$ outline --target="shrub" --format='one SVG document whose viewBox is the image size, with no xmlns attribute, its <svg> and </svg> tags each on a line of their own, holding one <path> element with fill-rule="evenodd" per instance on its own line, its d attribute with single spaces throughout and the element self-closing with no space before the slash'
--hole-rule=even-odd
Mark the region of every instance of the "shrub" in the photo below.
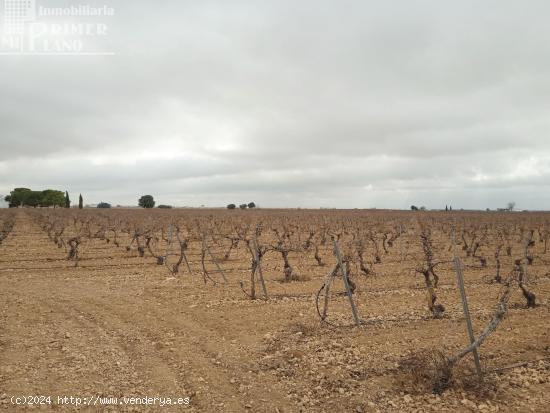
<svg viewBox="0 0 550 413">
<path fill-rule="evenodd" d="M 165 209 L 170 209 L 174 208 L 170 205 L 164 205 L 162 204 L 160 205 L 156 208 Z"/>
<path fill-rule="evenodd" d="M 234 204 L 228 204 L 227 207 L 227 209 L 231 210 L 236 209 L 236 205 Z"/>
<path fill-rule="evenodd" d="M 97 206 L 97 208 L 111 208 L 111 204 L 104 202 L 100 202 Z"/>
</svg>

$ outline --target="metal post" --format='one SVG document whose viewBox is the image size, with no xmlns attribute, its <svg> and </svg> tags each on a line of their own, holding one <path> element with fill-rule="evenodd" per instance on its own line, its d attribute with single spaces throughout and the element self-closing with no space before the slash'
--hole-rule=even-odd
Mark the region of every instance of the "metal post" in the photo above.
<svg viewBox="0 0 550 413">
<path fill-rule="evenodd" d="M 254 255 L 254 259 L 256 263 L 259 276 L 262 287 L 266 301 L 268 298 L 268 296 L 264 278 L 261 266 L 261 259 L 259 258 L 257 242 L 255 238 L 253 241 Z"/>
<path fill-rule="evenodd" d="M 166 251 L 164 259 L 166 265 L 167 263 L 168 256 L 171 252 L 172 241 L 173 235 L 173 229 L 171 224 L 168 229 L 169 233 L 169 239 Z"/>
<path fill-rule="evenodd" d="M 184 260 L 185 263 L 189 273 L 192 277 L 193 273 L 192 271 L 186 255 L 184 251 L 180 252 L 182 253 Z"/>
<path fill-rule="evenodd" d="M 468 333 L 471 345 L 475 342 L 475 338 L 473 330 L 472 322 L 470 316 L 469 309 L 464 283 L 464 279 L 462 271 L 461 262 L 459 257 L 455 255 L 454 260 L 454 265 L 462 301 L 464 314 L 466 320 Z M 473 353 L 476 369 L 478 376 L 482 379 L 482 371 L 478 352 L 476 347 L 474 348 Z"/>
<path fill-rule="evenodd" d="M 528 263 L 527 255 L 528 253 L 528 249 L 530 238 L 526 237 L 524 241 L 524 256 L 522 262 L 522 268 L 524 273 L 523 276 L 524 282 L 527 283 L 528 281 L 527 267 Z"/>
<path fill-rule="evenodd" d="M 339 264 L 342 274 L 346 290 L 350 303 L 354 320 L 356 325 L 359 326 L 360 322 L 350 288 L 348 280 L 347 272 L 343 262 L 337 241 L 333 239 L 334 245 L 334 251 L 338 261 L 338 266 Z"/>
<path fill-rule="evenodd" d="M 219 265 L 216 259 L 211 252 L 206 241 L 206 235 L 203 235 L 203 243 L 204 247 L 210 256 L 211 260 L 213 261 L 217 268 L 218 272 L 220 272 L 223 278 L 225 283 L 227 283 L 227 279 L 224 272 Z"/>
<path fill-rule="evenodd" d="M 325 281 L 324 288 L 324 303 L 323 312 L 321 318 L 324 321 L 326 318 L 328 310 L 329 299 L 330 287 L 337 269 L 331 273 L 330 272 Z"/>
<path fill-rule="evenodd" d="M 404 258 L 403 243 L 403 226 L 401 222 L 399 229 L 400 229 L 399 235 L 400 245 L 400 261 L 402 262 Z"/>
</svg>

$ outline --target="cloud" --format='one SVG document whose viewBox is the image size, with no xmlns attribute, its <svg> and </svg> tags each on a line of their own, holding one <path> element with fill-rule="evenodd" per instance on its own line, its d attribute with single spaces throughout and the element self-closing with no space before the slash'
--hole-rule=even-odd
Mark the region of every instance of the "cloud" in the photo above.
<svg viewBox="0 0 550 413">
<path fill-rule="evenodd" d="M 67 188 L 85 194 L 89 202 L 133 203 L 142 192 L 154 193 L 164 203 L 221 205 L 253 199 L 263 206 L 406 207 L 413 203 L 442 208 L 446 203 L 471 208 L 497 207 L 514 198 L 520 208 L 548 208 L 548 199 L 541 191 L 548 183 L 549 135 L 550 47 L 547 41 L 550 31 L 546 21 L 550 5 L 537 0 L 526 5 L 511 1 L 445 3 L 420 1 L 393 3 L 366 1 L 305 1 L 165 2 L 159 5 L 137 0 L 130 5 L 112 1 L 117 14 L 109 23 L 109 42 L 117 56 L 96 57 L 54 56 L 26 57 L 0 56 L 0 192 L 6 193 L 14 186 Z"/>
</svg>

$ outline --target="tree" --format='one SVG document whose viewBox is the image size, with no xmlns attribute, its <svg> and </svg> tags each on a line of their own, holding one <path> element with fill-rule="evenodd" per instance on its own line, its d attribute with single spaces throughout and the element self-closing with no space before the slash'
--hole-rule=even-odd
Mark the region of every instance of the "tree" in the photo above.
<svg viewBox="0 0 550 413">
<path fill-rule="evenodd" d="M 65 208 L 70 208 L 71 204 L 71 203 L 68 192 L 67 190 L 65 193 Z"/>
<path fill-rule="evenodd" d="M 154 208 L 155 204 L 155 202 L 153 196 L 149 195 L 143 195 L 138 201 L 138 205 L 143 208 Z"/>
<path fill-rule="evenodd" d="M 247 204 L 242 204 L 239 206 L 241 210 L 242 208 L 243 210 L 247 208 Z"/>
<path fill-rule="evenodd" d="M 227 207 L 227 209 L 232 210 L 236 209 L 236 205 L 234 204 L 228 204 Z"/>
<path fill-rule="evenodd" d="M 106 209 L 111 208 L 111 204 L 104 202 L 100 202 L 97 206 L 97 208 L 101 208 Z"/>
<path fill-rule="evenodd" d="M 414 211 L 418 211 L 418 207 L 414 205 L 411 205 L 410 209 Z"/>
<path fill-rule="evenodd" d="M 46 207 L 54 206 L 54 208 L 59 207 L 64 207 L 66 202 L 65 195 L 62 191 L 52 190 L 51 188 L 46 190 L 42 191 L 40 205 Z"/>
<path fill-rule="evenodd" d="M 514 201 L 510 201 L 509 203 L 508 201 L 507 208 L 509 211 L 513 211 L 515 207 L 516 203 Z"/>
<path fill-rule="evenodd" d="M 248 205 L 248 209 L 249 208 L 251 209 L 256 207 L 255 203 L 254 202 L 250 202 Z"/>
<path fill-rule="evenodd" d="M 32 191 L 27 188 L 15 188 L 5 199 L 9 204 L 10 208 L 22 206 L 26 204 L 26 200 L 29 195 Z"/>
<path fill-rule="evenodd" d="M 65 194 L 61 191 L 49 189 L 42 191 L 36 191 L 26 188 L 15 188 L 9 195 L 5 197 L 5 201 L 9 202 L 10 208 L 24 206 L 39 207 L 37 206 L 46 207 L 54 206 L 54 208 L 58 206 L 61 207 L 66 206 L 68 195 L 67 191 Z"/>
<path fill-rule="evenodd" d="M 35 208 L 38 206 L 43 206 L 44 201 L 43 199 L 43 195 L 41 192 L 37 191 L 30 191 L 27 195 L 25 199 L 25 205 L 30 206 Z"/>
<path fill-rule="evenodd" d="M 81 194 L 79 196 L 79 209 L 83 209 L 83 198 Z"/>
</svg>

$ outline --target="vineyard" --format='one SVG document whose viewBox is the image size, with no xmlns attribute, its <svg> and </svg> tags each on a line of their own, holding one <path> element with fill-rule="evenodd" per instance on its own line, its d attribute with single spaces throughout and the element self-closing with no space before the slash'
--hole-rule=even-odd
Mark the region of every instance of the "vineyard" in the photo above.
<svg viewBox="0 0 550 413">
<path fill-rule="evenodd" d="M 82 210 L 39 208 L 0 211 L 0 409 L 26 412 L 29 406 L 11 406 L 7 394 L 96 395 L 111 397 L 150 395 L 191 397 L 191 404 L 184 408 L 118 405 L 114 411 L 267 412 L 545 411 L 550 400 L 550 215 L 543 213 L 419 212 L 339 210 Z M 61 411 L 100 411 L 90 407 L 64 406 Z M 467 332 L 470 317 L 473 335 Z"/>
</svg>

